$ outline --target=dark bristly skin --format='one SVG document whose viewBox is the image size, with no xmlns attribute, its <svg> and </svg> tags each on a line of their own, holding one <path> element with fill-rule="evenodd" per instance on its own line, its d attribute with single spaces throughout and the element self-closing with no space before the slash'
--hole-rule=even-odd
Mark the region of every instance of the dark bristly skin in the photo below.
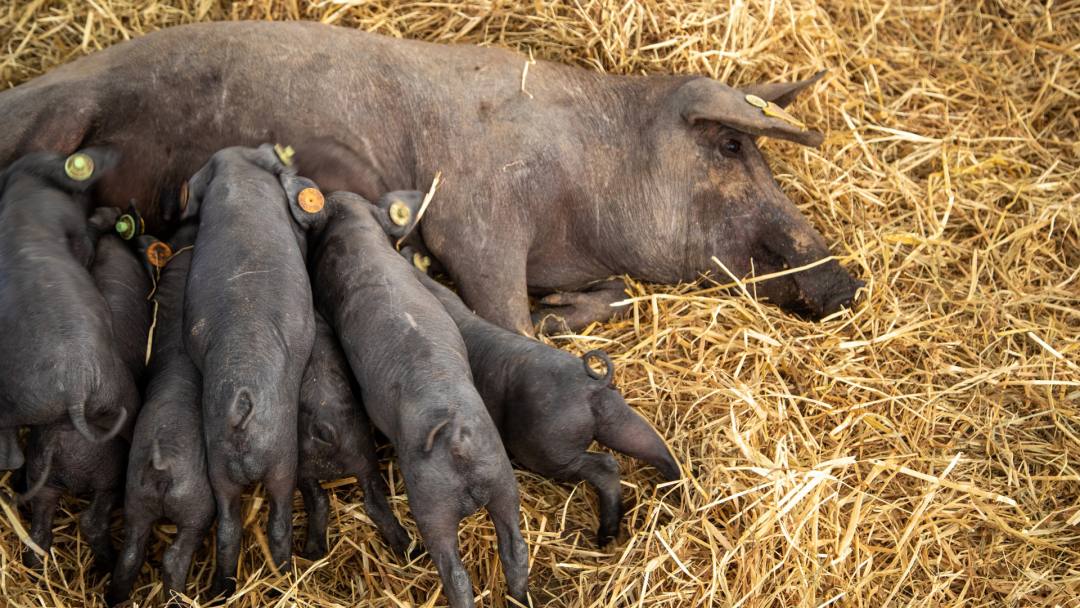
<svg viewBox="0 0 1080 608">
<path fill-rule="evenodd" d="M 240 500 L 243 489 L 261 481 L 271 500 L 267 534 L 274 564 L 280 571 L 291 567 L 292 497 L 296 482 L 297 450 L 297 418 L 300 382 L 310 354 L 315 332 L 311 292 L 304 260 L 305 238 L 294 220 L 278 175 L 287 172 L 269 144 L 257 148 L 229 148 L 219 152 L 189 181 L 190 195 L 183 215 L 199 218 L 198 241 L 191 264 L 184 309 L 186 348 L 203 377 L 202 407 L 209 473 L 216 501 L 218 519 L 215 575 L 210 595 L 233 593 L 242 531 Z"/>
<path fill-rule="evenodd" d="M 600 497 L 600 524 L 597 540 L 601 546 L 616 538 L 622 513 L 618 464 L 610 454 L 588 451 L 593 441 L 644 461 L 657 468 L 667 481 L 680 478 L 679 467 L 662 440 L 646 421 L 634 412 L 611 383 L 612 365 L 606 354 L 596 350 L 581 358 L 494 325 L 476 315 L 450 290 L 417 270 L 417 276 L 427 289 L 439 299 L 456 323 L 465 342 L 476 387 L 502 436 L 504 443 L 516 460 L 533 471 L 558 480 L 587 481 L 595 487 Z M 606 376 L 590 373 L 586 358 L 599 357 L 606 365 Z"/>
<path fill-rule="evenodd" d="M 458 552 L 457 531 L 461 519 L 485 506 L 495 524 L 501 561 L 507 578 L 509 595 L 523 604 L 528 600 L 528 552 L 519 528 L 519 495 L 513 472 L 499 435 L 474 387 L 464 346 L 456 325 L 436 299 L 417 281 L 410 266 L 390 247 L 370 203 L 355 194 L 338 192 L 330 196 L 312 231 L 312 283 L 319 308 L 336 331 L 362 393 L 362 400 L 374 424 L 391 439 L 396 451 L 412 511 L 428 551 L 436 565 L 451 607 L 461 608 L 474 606 L 473 589 Z"/>
<path fill-rule="evenodd" d="M 80 516 L 80 529 L 94 556 L 94 568 L 103 574 L 112 571 L 115 553 L 110 540 L 110 513 L 122 497 L 129 442 L 125 437 L 116 437 L 100 442 L 82 437 L 69 421 L 63 420 L 51 424 L 32 427 L 27 444 L 27 481 L 37 488 L 26 493 L 32 515 L 31 536 L 38 545 L 47 551 L 51 544 L 53 517 L 58 502 L 63 494 L 91 496 L 89 505 Z M 115 347 L 125 367 L 117 372 L 126 386 L 135 387 L 143 375 L 145 346 L 150 323 L 149 310 L 146 299 L 152 285 L 134 254 L 112 230 L 119 213 L 115 208 L 100 208 L 91 219 L 92 233 L 109 230 L 96 241 L 96 250 L 91 269 L 94 283 L 106 302 L 111 333 L 110 347 Z M 132 401 L 131 395 L 117 403 L 127 409 L 124 435 L 129 436 L 138 411 L 139 403 L 137 390 Z M 23 554 L 24 564 L 37 569 L 42 564 L 39 555 L 27 549 Z"/>
<path fill-rule="evenodd" d="M 134 198 L 151 221 L 164 219 L 157 199 L 173 197 L 182 180 L 218 148 L 270 140 L 306 142 L 325 155 L 297 144 L 299 171 L 327 188 L 354 191 L 372 200 L 386 190 L 426 190 L 439 170 L 444 178 L 421 228 L 424 241 L 462 290 L 463 299 L 483 317 L 505 328 L 532 333 L 527 296 L 576 291 L 617 274 L 657 283 L 692 281 L 707 271 L 727 283 L 713 255 L 738 277 L 802 266 L 830 255 L 824 240 L 778 186 L 754 138 L 775 137 L 817 146 L 822 135 L 767 116 L 743 98 L 750 91 L 783 107 L 814 80 L 734 89 L 703 76 L 618 76 L 542 61 L 528 64 L 525 56 L 505 49 L 402 40 L 309 22 L 198 24 L 171 28 L 113 46 L 0 94 L 0 112 L 9 127 L 0 134 L 0 164 L 25 151 L 45 148 L 67 152 L 93 141 L 121 146 L 126 158 L 104 194 L 121 208 Z M 850 302 L 859 284 L 833 260 L 812 269 L 757 284 L 757 295 L 785 308 L 825 316 Z M 611 314 L 607 304 L 624 297 L 618 288 L 555 296 L 541 312 L 558 312 L 574 327 Z"/>
<path fill-rule="evenodd" d="M 410 538 L 393 513 L 387 500 L 388 488 L 380 472 L 369 419 L 366 412 L 354 396 L 351 372 L 332 329 L 322 316 L 316 312 L 316 335 L 311 357 L 304 375 L 300 394 L 298 483 L 308 515 L 308 527 L 303 557 L 314 560 L 323 557 L 327 551 L 326 533 L 329 515 L 329 502 L 326 491 L 319 484 L 319 480 L 332 480 L 354 474 L 363 488 L 365 505 L 368 514 L 392 549 L 400 555 L 407 556 Z"/>
<path fill-rule="evenodd" d="M 46 152 L 25 156 L 0 173 L 0 336 L 0 469 L 17 469 L 25 458 L 16 440 L 19 426 L 52 424 L 69 418 L 75 429 L 90 440 L 108 440 L 124 428 L 126 412 L 135 410 L 138 394 L 113 343 L 107 304 L 88 272 L 95 248 L 87 222 L 90 206 L 88 191 L 115 163 L 115 155 L 103 149 L 84 150 L 94 161 L 96 170 L 89 179 L 79 182 L 64 175 L 65 157 Z M 110 425 L 108 431 L 92 429 L 93 423 Z M 58 382 L 57 369 L 64 375 Z"/>
<path fill-rule="evenodd" d="M 128 599 L 143 563 L 154 523 L 163 517 L 177 525 L 177 534 L 162 558 L 163 579 L 168 594 L 185 592 L 192 558 L 213 522 L 215 506 L 207 469 L 201 410 L 202 380 L 200 372 L 191 361 L 184 346 L 183 301 L 192 254 L 188 248 L 195 243 L 195 224 L 184 224 L 169 243 L 175 253 L 160 274 L 154 297 L 158 305 L 145 403 L 136 422 L 128 463 L 124 509 L 124 541 L 105 597 L 109 605 L 114 606 Z M 139 236 L 142 253 L 155 238 Z"/>
</svg>

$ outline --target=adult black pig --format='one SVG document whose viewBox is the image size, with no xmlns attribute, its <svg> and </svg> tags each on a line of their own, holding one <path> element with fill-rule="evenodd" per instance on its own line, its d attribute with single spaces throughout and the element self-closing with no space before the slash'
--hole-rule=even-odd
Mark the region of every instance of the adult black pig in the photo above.
<svg viewBox="0 0 1080 608">
<path fill-rule="evenodd" d="M 352 375 L 332 329 L 321 314 L 315 313 L 316 331 L 315 340 L 301 386 L 299 420 L 299 444 L 298 483 L 308 515 L 308 525 L 303 557 L 314 560 L 323 557 L 327 551 L 326 534 L 329 515 L 329 498 L 318 482 L 355 474 L 363 489 L 366 512 L 391 548 L 399 555 L 407 556 L 410 542 L 408 534 L 395 517 L 387 500 L 388 488 L 381 474 L 368 416 L 354 395 Z"/>
<path fill-rule="evenodd" d="M 27 446 L 27 476 L 37 487 L 27 495 L 32 513 L 31 536 L 37 545 L 47 551 L 51 544 L 54 512 L 61 495 L 92 495 L 89 504 L 80 516 L 80 529 L 94 556 L 95 569 L 104 573 L 112 570 L 115 553 L 110 540 L 109 522 L 110 512 L 122 496 L 129 441 L 121 437 L 98 441 L 83 437 L 67 419 L 50 424 L 34 426 L 29 435 Z M 99 208 L 90 220 L 92 239 L 96 244 L 91 272 L 95 285 L 106 302 L 111 338 L 108 348 L 113 349 L 125 364 L 121 378 L 113 379 L 133 390 L 144 369 L 144 355 L 150 318 L 146 297 L 150 291 L 150 282 L 138 260 L 112 229 L 120 212 L 114 208 Z M 139 403 L 137 390 L 134 399 L 128 398 L 118 402 L 126 409 L 126 433 L 135 422 Z M 41 567 L 40 557 L 28 549 L 22 554 L 27 567 Z"/>
<path fill-rule="evenodd" d="M 319 309 L 335 329 L 362 393 L 362 400 L 374 424 L 391 439 L 396 451 L 411 508 L 428 551 L 436 565 L 451 607 L 459 608 L 474 606 L 472 587 L 458 551 L 457 532 L 460 521 L 484 506 L 495 523 L 499 552 L 511 597 L 527 606 L 528 582 L 528 554 L 519 526 L 519 496 L 514 474 L 500 437 L 474 387 L 462 338 L 449 314 L 417 280 L 410 266 L 391 247 L 370 203 L 353 193 L 332 193 L 322 210 L 312 215 L 312 281 Z"/>
<path fill-rule="evenodd" d="M 91 204 L 88 191 L 115 163 L 115 154 L 102 149 L 88 149 L 66 158 L 54 153 L 35 153 L 21 158 L 0 174 L 0 336 L 0 469 L 19 468 L 25 459 L 16 439 L 19 426 L 53 424 L 69 416 L 73 428 L 86 438 L 95 441 L 107 440 L 119 433 L 139 396 L 114 345 L 107 303 L 94 284 L 87 267 L 93 262 L 94 245 L 87 222 Z M 107 414 L 113 418 L 109 432 L 93 431 L 90 421 L 102 421 Z"/>
<path fill-rule="evenodd" d="M 704 272 L 719 272 L 712 255 L 739 277 L 801 266 L 830 256 L 824 240 L 779 189 L 755 141 L 765 135 L 816 147 L 823 137 L 783 118 L 781 109 L 814 80 L 736 89 L 702 76 L 616 76 L 527 58 L 508 50 L 401 40 L 314 23 L 231 22 L 176 27 L 124 42 L 0 94 L 0 111 L 8 127 L 0 135 L 0 164 L 24 151 L 44 148 L 68 152 L 88 143 L 111 143 L 123 149 L 125 161 L 104 192 L 119 207 L 133 198 L 151 219 L 162 220 L 159 197 L 174 198 L 182 180 L 220 147 L 272 140 L 312 142 L 334 149 L 325 159 L 297 145 L 301 171 L 329 190 L 346 188 L 370 199 L 395 189 L 426 189 L 438 170 L 445 179 L 421 226 L 424 239 L 460 288 L 465 301 L 485 318 L 507 328 L 531 332 L 527 293 L 573 292 L 615 274 L 661 283 L 695 280 Z M 849 303 L 859 284 L 833 260 L 804 271 L 760 283 L 755 293 L 783 307 L 823 316 Z M 556 307 L 575 327 L 608 312 L 607 303 L 623 296 L 617 288 L 556 297 Z"/>
<path fill-rule="evenodd" d="M 652 464 L 668 480 L 679 479 L 679 467 L 656 431 L 630 408 L 612 383 L 614 366 L 603 351 L 591 351 L 581 358 L 489 323 L 473 313 L 451 290 L 417 270 L 417 277 L 430 292 L 438 298 L 459 327 L 466 346 L 475 384 L 508 449 L 517 461 L 540 474 L 560 480 L 587 481 L 596 488 L 600 501 L 600 524 L 597 535 L 598 544 L 605 545 L 616 537 L 623 511 L 618 464 L 610 454 L 588 451 L 593 441 Z M 597 374 L 588 365 L 589 359 L 599 359 L 605 364 L 605 374 Z"/>
<path fill-rule="evenodd" d="M 185 293 L 184 317 L 186 349 L 203 376 L 202 412 L 210 478 L 216 502 L 218 519 L 215 574 L 210 595 L 230 594 L 234 591 L 242 528 L 240 500 L 243 489 L 261 481 L 270 499 L 268 539 L 275 567 L 285 569 L 290 565 L 292 532 L 292 498 L 296 483 L 297 451 L 297 419 L 300 384 L 314 341 L 313 303 L 304 258 L 306 243 L 299 225 L 290 217 L 290 207 L 278 176 L 289 171 L 270 144 L 255 149 L 234 147 L 220 150 L 190 179 L 184 217 L 198 217 L 198 236 Z"/>
<path fill-rule="evenodd" d="M 188 573 L 193 556 L 213 522 L 215 506 L 207 470 L 201 408 L 202 379 L 184 347 L 183 302 L 196 231 L 195 224 L 184 224 L 170 240 L 172 255 L 160 273 L 154 296 L 157 306 L 156 319 L 145 402 L 135 425 L 127 472 L 124 511 L 124 542 L 105 598 L 111 607 L 128 599 L 143 562 L 154 522 L 166 517 L 177 525 L 177 535 L 161 560 L 166 593 L 181 593 L 186 590 Z M 140 237 L 140 248 L 145 259 L 160 261 L 155 248 L 161 248 L 161 242 L 151 237 Z"/>
</svg>

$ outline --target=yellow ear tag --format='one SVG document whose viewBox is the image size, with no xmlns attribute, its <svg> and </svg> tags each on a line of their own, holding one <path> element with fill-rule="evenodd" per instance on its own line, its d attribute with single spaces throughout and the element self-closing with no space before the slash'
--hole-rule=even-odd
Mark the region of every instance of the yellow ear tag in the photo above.
<svg viewBox="0 0 1080 608">
<path fill-rule="evenodd" d="M 64 167 L 66 175 L 70 178 L 77 181 L 84 181 L 88 179 L 93 175 L 94 169 L 94 161 L 90 156 L 84 153 L 75 153 L 68 157 L 65 162 Z"/>
<path fill-rule="evenodd" d="M 779 119 L 789 123 L 803 130 L 806 130 L 806 125 L 778 105 L 763 99 L 753 94 L 747 94 L 744 99 L 751 105 L 761 109 L 766 116 Z"/>
<path fill-rule="evenodd" d="M 411 218 L 411 212 L 408 206 L 404 203 L 400 201 L 394 201 L 389 208 L 389 215 L 394 224 L 398 226 L 404 226 L 408 224 Z"/>
<path fill-rule="evenodd" d="M 431 264 L 431 258 L 418 252 L 414 252 L 412 258 L 413 265 L 422 272 L 426 274 Z"/>
<path fill-rule="evenodd" d="M 317 213 L 323 209 L 325 201 L 323 194 L 316 188 L 309 187 L 300 191 L 297 197 L 299 206 L 306 212 L 312 214 Z"/>
<path fill-rule="evenodd" d="M 286 166 L 291 166 L 293 163 L 293 159 L 295 152 L 291 146 L 285 146 L 283 147 L 279 144 L 274 144 L 274 152 L 282 163 Z"/>
<path fill-rule="evenodd" d="M 148 246 L 145 254 L 149 263 L 156 268 L 160 269 L 166 266 L 173 253 L 169 245 L 161 241 L 155 241 Z"/>
</svg>

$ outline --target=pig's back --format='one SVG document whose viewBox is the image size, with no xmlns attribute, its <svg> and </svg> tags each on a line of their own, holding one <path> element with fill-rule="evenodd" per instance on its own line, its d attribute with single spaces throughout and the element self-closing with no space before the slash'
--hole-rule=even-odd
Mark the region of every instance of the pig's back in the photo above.
<svg viewBox="0 0 1080 608">
<path fill-rule="evenodd" d="M 330 221 L 315 257 L 315 289 L 320 297 L 320 306 L 335 327 L 358 382 L 364 391 L 365 399 L 386 399 L 414 387 L 435 387 L 441 383 L 472 383 L 464 344 L 453 320 L 442 306 L 415 277 L 411 266 L 393 251 L 385 234 L 365 207 L 347 203 Z M 394 421 L 379 418 L 378 408 L 372 408 L 371 415 L 378 426 L 390 435 Z"/>
</svg>

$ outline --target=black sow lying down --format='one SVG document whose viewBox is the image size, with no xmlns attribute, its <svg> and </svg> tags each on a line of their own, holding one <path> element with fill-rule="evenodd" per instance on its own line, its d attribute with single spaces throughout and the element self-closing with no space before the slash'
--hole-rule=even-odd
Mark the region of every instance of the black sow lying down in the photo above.
<svg viewBox="0 0 1080 608">
<path fill-rule="evenodd" d="M 512 598 L 526 603 L 528 569 L 527 550 L 519 528 L 519 498 L 515 478 L 501 440 L 474 387 L 461 335 L 444 309 L 417 280 L 410 266 L 392 250 L 369 202 L 354 194 L 336 193 L 328 198 L 325 209 L 313 215 L 313 250 L 312 281 L 320 310 L 335 328 L 362 392 L 362 399 L 375 425 L 389 437 L 396 449 L 411 508 L 427 548 L 435 562 L 451 605 L 460 608 L 474 605 L 471 585 L 457 549 L 457 527 L 462 519 L 485 505 L 495 524 L 500 555 Z"/>
<path fill-rule="evenodd" d="M 25 459 L 17 443 L 17 428 L 26 425 L 51 424 L 68 416 L 75 429 L 90 440 L 109 439 L 121 430 L 137 393 L 113 344 L 106 303 L 86 270 L 93 258 L 93 245 L 86 226 L 90 207 L 87 191 L 114 162 L 112 155 L 102 150 L 89 150 L 67 157 L 41 152 L 21 158 L 0 174 L 0 337 L 0 457 L 0 469 L 19 468 Z M 104 421 L 107 415 L 112 417 L 111 430 L 103 434 L 92 429 L 91 422 Z"/>
<path fill-rule="evenodd" d="M 657 468 L 667 481 L 680 477 L 679 468 L 663 441 L 649 425 L 631 409 L 611 383 L 614 365 L 603 351 L 592 351 L 581 358 L 494 325 L 473 314 L 452 291 L 422 273 L 416 272 L 422 282 L 443 304 L 458 325 L 466 345 L 476 385 L 511 454 L 525 466 L 541 474 L 560 480 L 588 481 L 597 489 L 600 500 L 599 544 L 605 544 L 617 535 L 622 512 L 617 461 L 610 455 L 587 451 L 594 439 L 601 444 L 642 460 Z M 587 364 L 594 356 L 606 364 L 606 375 L 597 374 Z"/>
<path fill-rule="evenodd" d="M 290 216 L 290 210 L 278 176 L 288 170 L 268 144 L 257 149 L 229 148 L 217 153 L 191 180 L 185 218 L 199 215 L 198 244 L 194 252 L 185 295 L 185 341 L 189 355 L 203 374 L 203 418 L 210 478 L 217 505 L 217 568 L 210 594 L 233 593 L 242 531 L 240 500 L 243 489 L 262 481 L 271 501 L 268 533 L 271 556 L 278 569 L 284 569 L 291 560 L 292 500 L 296 482 L 297 417 L 300 382 L 310 354 L 314 336 L 313 304 L 304 259 L 304 236 Z"/>
<path fill-rule="evenodd" d="M 166 517 L 177 525 L 177 535 L 163 556 L 162 567 L 167 592 L 184 592 L 192 556 L 213 522 L 215 507 L 207 471 L 200 404 L 202 391 L 201 376 L 186 352 L 183 340 L 183 302 L 195 233 L 194 225 L 184 225 L 171 240 L 171 250 L 175 252 L 161 272 L 154 298 L 158 306 L 145 403 L 136 423 L 128 464 L 124 513 L 124 543 L 105 598 L 111 606 L 127 600 L 142 564 L 154 521 Z M 162 244 L 151 237 L 140 237 L 143 254 L 152 260 L 150 267 L 163 263 Z"/>
</svg>

